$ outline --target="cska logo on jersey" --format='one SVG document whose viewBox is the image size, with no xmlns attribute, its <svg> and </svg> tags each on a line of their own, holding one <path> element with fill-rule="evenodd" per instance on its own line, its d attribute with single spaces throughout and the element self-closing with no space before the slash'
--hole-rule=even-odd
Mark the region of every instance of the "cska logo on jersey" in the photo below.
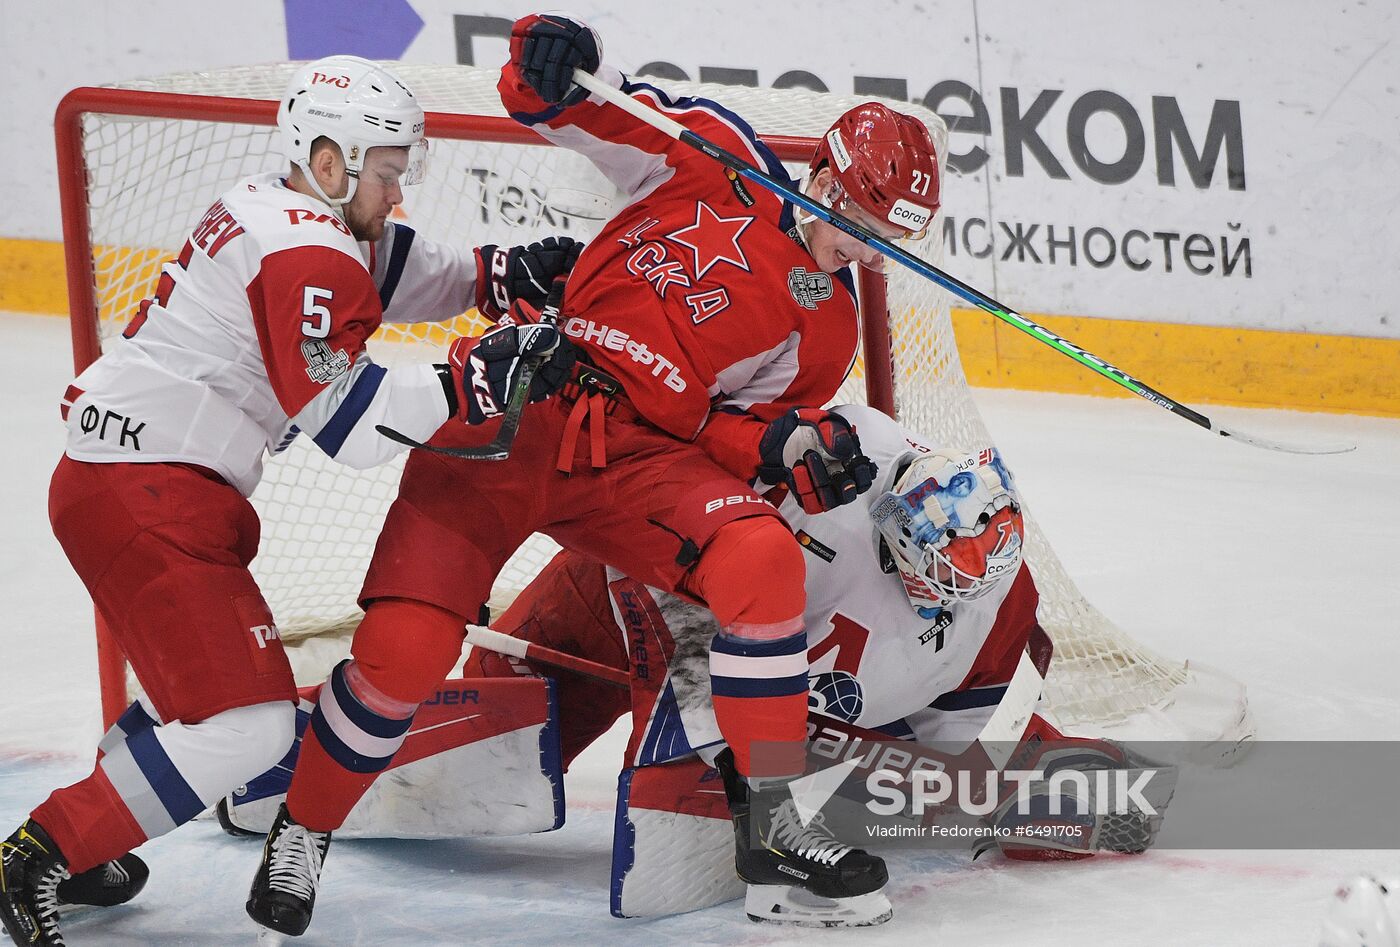
<svg viewBox="0 0 1400 947">
<path fill-rule="evenodd" d="M 788 288 L 795 301 L 805 309 L 815 310 L 820 302 L 831 298 L 833 294 L 833 286 L 830 275 L 821 271 L 810 273 L 798 265 L 790 271 L 788 279 Z"/>
<path fill-rule="evenodd" d="M 697 202 L 695 223 L 666 235 L 668 239 L 690 249 L 694 253 L 696 279 L 703 278 L 710 269 L 722 261 L 749 273 L 750 267 L 738 240 L 755 218 L 748 216 L 728 218 L 719 216 L 704 201 Z"/>
</svg>

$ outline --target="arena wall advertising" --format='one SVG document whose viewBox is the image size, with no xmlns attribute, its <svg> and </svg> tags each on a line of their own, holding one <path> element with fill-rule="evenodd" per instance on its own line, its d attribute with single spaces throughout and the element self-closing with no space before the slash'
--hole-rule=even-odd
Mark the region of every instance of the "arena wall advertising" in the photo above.
<svg viewBox="0 0 1400 947">
<path fill-rule="evenodd" d="M 793 11 L 728 1 L 680 9 L 652 2 L 580 0 L 568 6 L 602 33 L 607 57 L 625 70 L 666 77 L 877 94 L 924 102 L 949 122 L 951 171 L 943 187 L 946 269 L 1180 399 L 1400 414 L 1400 388 L 1383 366 L 1400 364 L 1400 269 L 1400 12 L 1389 6 L 1287 2 L 1044 5 L 983 0 L 895 0 L 866 4 L 813 2 Z M 63 2 L 35 6 L 21 22 L 7 11 L 3 42 L 15 89 L 5 149 L 28 172 L 0 181 L 0 195 L 10 212 L 0 227 L 0 310 L 62 311 L 63 305 L 51 124 L 56 101 L 73 86 L 197 68 L 355 52 L 380 58 L 493 65 L 504 58 L 509 22 L 534 6 L 524 2 L 255 0 L 223 13 L 162 0 L 117 15 Z M 963 358 L 974 383 L 1110 394 L 1107 385 L 979 314 L 957 314 Z"/>
</svg>

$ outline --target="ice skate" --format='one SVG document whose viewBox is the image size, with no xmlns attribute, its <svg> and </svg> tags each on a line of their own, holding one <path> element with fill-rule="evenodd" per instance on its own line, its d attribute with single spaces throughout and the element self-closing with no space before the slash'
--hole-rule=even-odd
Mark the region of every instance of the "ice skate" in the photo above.
<svg viewBox="0 0 1400 947">
<path fill-rule="evenodd" d="M 249 916 L 263 926 L 285 935 L 298 936 L 306 930 L 311 920 L 322 867 L 331 839 L 331 832 L 313 832 L 291 819 L 284 804 L 280 809 L 266 840 L 262 860 L 245 906 Z"/>
<path fill-rule="evenodd" d="M 61 906 L 78 906 L 85 905 L 105 907 L 115 906 L 129 902 L 144 888 L 149 876 L 149 867 L 132 852 L 78 874 L 71 876 L 57 886 L 57 897 Z"/>
<path fill-rule="evenodd" d="M 830 834 L 820 813 L 804 823 L 785 784 L 754 790 L 734 770 L 731 751 L 726 750 L 715 763 L 723 775 L 735 829 L 737 874 L 749 885 L 744 908 L 752 921 L 814 927 L 847 927 L 880 925 L 892 917 L 892 907 L 882 890 L 889 879 L 883 859 L 842 843 Z"/>
<path fill-rule="evenodd" d="M 65 859 L 45 830 L 32 820 L 28 820 L 0 845 L 3 850 L 3 861 L 0 868 L 0 918 L 16 945 L 65 945 L 58 921 L 58 885 L 69 877 Z"/>
</svg>

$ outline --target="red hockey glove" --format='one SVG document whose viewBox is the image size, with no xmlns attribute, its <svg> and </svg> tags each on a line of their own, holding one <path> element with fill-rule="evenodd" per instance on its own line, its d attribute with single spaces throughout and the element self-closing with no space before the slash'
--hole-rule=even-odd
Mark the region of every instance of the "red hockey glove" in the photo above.
<svg viewBox="0 0 1400 947">
<path fill-rule="evenodd" d="M 600 65 L 601 45 L 595 33 L 586 25 L 558 14 L 540 15 L 531 14 L 517 21 L 512 28 L 509 57 L 527 84 L 547 103 L 569 106 L 586 99 L 588 92 L 573 84 L 572 75 L 575 66 L 594 74 Z"/>
<path fill-rule="evenodd" d="M 759 479 L 768 484 L 787 484 L 806 513 L 818 513 L 850 502 L 871 487 L 878 466 L 862 453 L 855 428 L 844 417 L 818 409 L 800 408 L 792 410 L 770 423 L 760 442 L 761 463 L 758 469 Z"/>
<path fill-rule="evenodd" d="M 529 402 L 540 401 L 559 391 L 571 379 L 577 357 L 577 349 L 554 325 L 538 323 L 539 312 L 518 300 L 507 319 L 478 337 L 459 337 L 449 347 L 449 365 L 457 391 L 460 418 L 474 426 L 503 413 L 526 365 L 535 357 L 543 360 L 530 383 Z"/>
<path fill-rule="evenodd" d="M 527 246 L 504 247 L 485 245 L 477 249 L 477 268 L 476 307 L 488 317 L 496 321 L 511 310 L 512 302 L 522 300 L 537 308 L 543 306 L 550 286 L 556 277 L 570 273 L 584 247 L 583 242 L 564 236 L 547 238 Z"/>
</svg>

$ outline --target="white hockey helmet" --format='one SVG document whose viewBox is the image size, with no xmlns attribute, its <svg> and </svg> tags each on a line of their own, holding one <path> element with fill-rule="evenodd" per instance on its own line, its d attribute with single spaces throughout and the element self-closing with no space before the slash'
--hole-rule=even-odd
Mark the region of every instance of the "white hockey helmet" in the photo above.
<svg viewBox="0 0 1400 947">
<path fill-rule="evenodd" d="M 1324 917 L 1319 939 L 1319 947 L 1400 947 L 1400 877 L 1380 878 L 1368 874 L 1356 877 L 1337 889 Z"/>
<path fill-rule="evenodd" d="M 427 143 L 424 136 L 425 116 L 413 93 L 390 71 L 370 60 L 348 55 L 337 55 L 307 63 L 294 73 L 280 102 L 277 120 L 287 158 L 300 167 L 319 196 L 334 208 L 352 199 L 368 150 L 376 146 L 408 147 L 410 162 L 401 182 L 407 185 L 421 182 L 426 168 Z M 309 168 L 312 145 L 318 137 L 327 137 L 339 146 L 350 179 L 345 197 L 333 200 L 322 193 Z"/>
<path fill-rule="evenodd" d="M 1014 481 L 994 447 L 966 452 L 950 448 L 905 457 L 906 467 L 897 475 L 893 489 L 875 500 L 870 512 L 899 573 L 913 607 L 942 607 L 979 598 L 1015 575 L 1021 562 L 1025 529 Z"/>
</svg>

